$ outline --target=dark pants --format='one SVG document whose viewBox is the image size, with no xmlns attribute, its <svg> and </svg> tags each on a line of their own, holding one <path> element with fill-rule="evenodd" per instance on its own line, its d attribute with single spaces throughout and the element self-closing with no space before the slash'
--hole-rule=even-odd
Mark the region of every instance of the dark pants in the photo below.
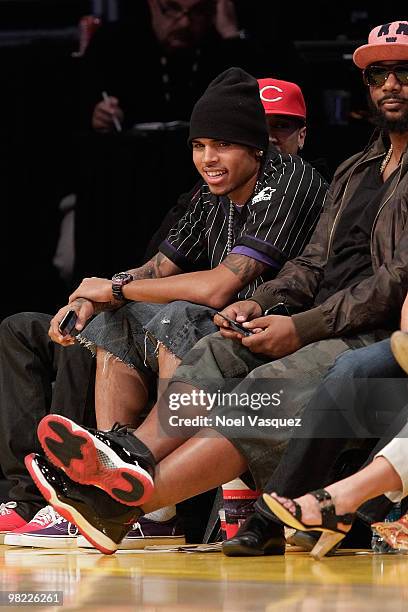
<svg viewBox="0 0 408 612">
<path fill-rule="evenodd" d="M 366 438 L 366 453 L 369 457 L 365 464 L 398 433 L 406 422 L 408 413 L 408 388 L 406 375 L 396 362 L 390 350 L 390 343 L 388 339 L 369 346 L 346 352 L 339 356 L 312 397 L 303 414 L 304 429 L 299 437 L 291 439 L 283 457 L 265 488 L 268 492 L 276 491 L 280 495 L 293 498 L 327 485 L 344 476 L 339 459 L 343 451 L 362 438 Z M 359 515 L 368 522 L 382 519 L 392 507 L 392 502 L 383 495 L 364 504 L 360 509 Z M 259 511 L 265 510 L 264 502 L 260 499 L 257 503 Z"/>
<path fill-rule="evenodd" d="M 63 347 L 51 341 L 47 334 L 51 317 L 41 313 L 20 313 L 4 319 L 0 325 L 0 396 L 1 400 L 0 419 L 1 442 L 0 447 L 0 466 L 6 478 L 13 483 L 9 494 L 10 498 L 18 503 L 18 511 L 27 520 L 41 507 L 45 505 L 44 500 L 31 479 L 24 465 L 24 457 L 30 452 L 42 452 L 37 437 L 37 426 L 42 417 L 49 413 L 56 413 L 64 415 L 78 422 L 90 425 L 94 424 L 94 361 L 90 353 L 78 345 Z"/>
</svg>

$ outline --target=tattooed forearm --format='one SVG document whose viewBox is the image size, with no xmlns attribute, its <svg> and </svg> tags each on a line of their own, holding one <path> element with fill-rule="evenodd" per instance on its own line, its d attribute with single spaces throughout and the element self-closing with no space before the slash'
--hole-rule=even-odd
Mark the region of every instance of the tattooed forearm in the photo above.
<svg viewBox="0 0 408 612">
<path fill-rule="evenodd" d="M 129 273 L 132 274 L 134 280 L 137 280 L 151 278 L 156 278 L 155 268 L 154 263 L 154 259 L 147 262 L 139 268 L 128 270 Z"/>
<path fill-rule="evenodd" d="M 265 270 L 266 265 L 247 256 L 239 254 L 229 254 L 221 264 L 228 268 L 232 272 L 242 280 L 244 286 L 248 284 Z"/>
<path fill-rule="evenodd" d="M 134 280 L 162 278 L 181 272 L 165 255 L 159 252 L 150 260 L 139 268 L 129 270 L 129 273 L 133 275 Z"/>
</svg>

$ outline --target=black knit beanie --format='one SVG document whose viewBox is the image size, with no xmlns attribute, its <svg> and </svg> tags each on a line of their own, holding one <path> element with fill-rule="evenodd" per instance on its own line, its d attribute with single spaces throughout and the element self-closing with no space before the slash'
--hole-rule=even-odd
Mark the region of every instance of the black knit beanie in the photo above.
<svg viewBox="0 0 408 612">
<path fill-rule="evenodd" d="M 255 78 L 240 68 L 232 67 L 219 75 L 212 81 L 193 109 L 190 122 L 189 143 L 195 138 L 207 138 L 245 145 L 266 151 L 268 144 L 268 134 L 265 113 L 260 98 L 258 82 Z"/>
</svg>

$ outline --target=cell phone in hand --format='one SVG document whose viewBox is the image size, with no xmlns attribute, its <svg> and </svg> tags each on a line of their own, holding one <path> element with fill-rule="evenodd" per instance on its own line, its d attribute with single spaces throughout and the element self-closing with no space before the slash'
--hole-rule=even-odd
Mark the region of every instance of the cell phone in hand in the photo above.
<svg viewBox="0 0 408 612">
<path fill-rule="evenodd" d="M 216 313 L 230 323 L 231 328 L 238 333 L 243 334 L 241 335 L 248 336 L 253 335 L 254 331 L 245 328 L 239 323 L 238 322 L 231 319 L 225 315 L 220 312 Z"/>
<path fill-rule="evenodd" d="M 77 319 L 77 313 L 73 310 L 69 310 L 65 315 L 59 324 L 59 329 L 60 333 L 64 336 L 70 335 L 73 330 L 74 330 Z"/>
</svg>

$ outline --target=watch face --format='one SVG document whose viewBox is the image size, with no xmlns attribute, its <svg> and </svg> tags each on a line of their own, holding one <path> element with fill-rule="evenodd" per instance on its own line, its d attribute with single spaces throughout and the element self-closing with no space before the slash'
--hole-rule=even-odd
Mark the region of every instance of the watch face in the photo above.
<svg viewBox="0 0 408 612">
<path fill-rule="evenodd" d="M 133 279 L 132 275 L 126 272 L 116 273 L 112 278 L 112 281 L 116 284 L 122 285 L 131 282 Z"/>
</svg>

